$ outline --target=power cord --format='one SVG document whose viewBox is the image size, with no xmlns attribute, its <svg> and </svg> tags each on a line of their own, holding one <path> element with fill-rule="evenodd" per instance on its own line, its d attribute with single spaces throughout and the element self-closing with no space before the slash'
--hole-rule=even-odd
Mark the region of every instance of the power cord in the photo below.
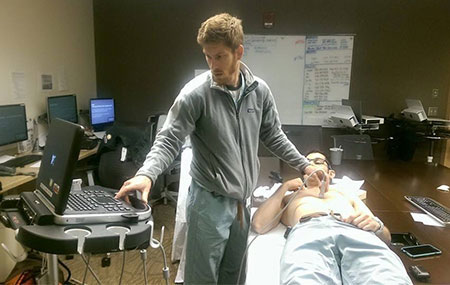
<svg viewBox="0 0 450 285">
<path fill-rule="evenodd" d="M 89 263 L 90 257 L 91 256 L 89 253 L 87 261 L 84 255 L 85 254 L 81 254 L 81 257 L 86 265 L 86 269 L 84 274 L 83 281 L 82 283 L 85 284 L 85 280 L 87 273 L 87 269 L 89 269 L 89 270 L 95 279 L 96 279 L 97 283 L 101 285 L 102 284 L 99 279 L 95 272 L 94 272 Z"/>
<path fill-rule="evenodd" d="M 66 270 L 68 275 L 63 284 L 70 284 L 69 282 L 71 278 L 71 272 L 67 265 L 63 263 L 60 259 L 57 259 L 58 263 Z"/>
<path fill-rule="evenodd" d="M 122 266 L 119 282 L 119 285 L 121 285 L 123 275 L 124 271 L 125 263 L 125 256 L 126 252 L 124 249 L 123 253 L 123 257 Z"/>
<path fill-rule="evenodd" d="M 86 263 L 86 267 L 83 275 L 82 284 L 85 284 L 85 282 L 87 274 L 89 264 L 90 260 L 90 255 L 88 255 L 87 263 L 85 262 Z M 82 256 L 83 260 L 85 259 Z"/>
<path fill-rule="evenodd" d="M 274 222 L 278 219 L 291 203 L 297 195 L 310 178 L 314 174 L 318 172 L 322 172 L 323 176 L 321 182 L 321 190 L 319 196 L 321 198 L 323 198 L 323 194 L 325 190 L 325 183 L 326 175 L 327 175 L 325 171 L 321 169 L 316 169 L 310 174 L 308 176 L 305 180 L 303 184 L 302 188 L 300 188 L 295 192 L 294 192 L 292 196 L 286 204 L 274 218 L 261 229 L 261 232 L 263 232 Z M 239 272 L 238 279 L 236 284 L 239 285 L 240 283 L 240 279 L 242 271 L 244 258 L 246 257 L 248 250 L 257 237 L 258 237 L 262 234 L 257 233 L 256 235 L 246 247 L 240 263 L 240 267 Z"/>
</svg>

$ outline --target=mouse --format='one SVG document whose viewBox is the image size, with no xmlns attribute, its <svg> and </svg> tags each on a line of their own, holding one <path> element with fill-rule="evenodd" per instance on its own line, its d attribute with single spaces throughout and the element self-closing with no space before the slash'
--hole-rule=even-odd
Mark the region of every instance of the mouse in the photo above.
<svg viewBox="0 0 450 285">
<path fill-rule="evenodd" d="M 450 187 L 447 185 L 441 185 L 437 187 L 437 190 L 444 191 L 448 192 L 450 189 Z"/>
</svg>

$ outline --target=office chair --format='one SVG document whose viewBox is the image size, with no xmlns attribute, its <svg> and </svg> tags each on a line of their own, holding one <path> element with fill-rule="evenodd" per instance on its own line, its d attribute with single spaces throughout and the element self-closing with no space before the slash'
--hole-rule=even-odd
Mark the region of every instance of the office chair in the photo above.
<svg viewBox="0 0 450 285">
<path fill-rule="evenodd" d="M 172 189 L 176 189 L 179 187 L 172 187 L 171 185 L 179 182 L 180 176 L 180 169 L 181 165 L 180 156 L 179 154 L 174 161 L 158 178 L 155 182 L 151 196 L 156 198 L 151 199 L 149 203 L 154 204 L 159 202 L 162 200 L 165 205 L 167 204 L 168 200 L 172 201 L 175 208 L 177 203 L 178 192 L 170 190 Z M 162 128 L 168 116 L 164 113 L 157 113 L 159 114 L 150 115 L 147 120 L 151 127 L 151 135 L 152 143 L 155 139 L 157 134 Z M 154 190 L 160 190 L 159 193 Z M 156 195 L 159 194 L 159 197 Z"/>
<path fill-rule="evenodd" d="M 122 186 L 123 182 L 133 177 L 141 166 L 151 146 L 150 135 L 151 131 L 148 125 L 132 123 L 115 122 L 113 126 L 106 132 L 105 137 L 102 141 L 99 147 L 94 164 L 86 167 L 88 179 L 88 185 L 99 185 L 110 188 L 118 189 Z M 122 152 L 126 149 L 126 155 Z"/>
<path fill-rule="evenodd" d="M 162 128 L 167 115 L 159 113 L 148 117 L 147 124 L 143 125 L 137 124 L 116 122 L 107 132 L 105 136 L 106 139 L 101 142 L 97 155 L 98 167 L 91 167 L 87 169 L 88 175 L 88 185 L 93 185 L 97 184 L 106 187 L 119 190 L 123 182 L 133 177 L 142 165 L 156 137 L 157 132 Z M 176 203 L 177 192 L 171 190 L 171 184 L 179 181 L 180 165 L 180 160 L 178 157 L 157 179 L 152 186 L 150 197 L 150 203 L 154 204 L 162 200 L 166 204 L 169 199 Z M 128 149 L 124 158 L 122 151 L 123 147 Z M 96 174 L 94 180 L 94 173 Z"/>
<path fill-rule="evenodd" d="M 340 147 L 344 149 L 343 154 L 343 159 L 369 160 L 373 160 L 374 159 L 371 139 L 369 135 L 332 135 L 333 143 L 334 147 Z"/>
</svg>

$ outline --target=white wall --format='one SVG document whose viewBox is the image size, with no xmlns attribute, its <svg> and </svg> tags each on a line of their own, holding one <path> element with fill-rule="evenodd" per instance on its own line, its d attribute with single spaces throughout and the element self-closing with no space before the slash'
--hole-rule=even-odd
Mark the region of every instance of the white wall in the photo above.
<svg viewBox="0 0 450 285">
<path fill-rule="evenodd" d="M 52 95 L 77 94 L 78 109 L 88 109 L 89 98 L 96 97 L 96 83 L 94 37 L 93 10 L 92 0 L 0 0 L 0 105 L 8 104 L 25 103 L 28 118 L 34 118 L 46 112 L 46 97 Z M 23 98 L 18 98 L 13 91 L 12 72 L 23 72 L 25 76 L 25 90 Z M 40 85 L 40 73 L 53 73 L 53 91 L 42 91 Z M 67 89 L 61 91 L 57 81 L 65 78 Z"/>
</svg>

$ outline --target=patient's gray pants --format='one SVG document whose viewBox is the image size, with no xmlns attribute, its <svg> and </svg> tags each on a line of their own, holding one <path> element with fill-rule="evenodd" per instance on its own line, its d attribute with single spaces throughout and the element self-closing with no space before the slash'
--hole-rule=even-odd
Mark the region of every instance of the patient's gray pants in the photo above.
<svg viewBox="0 0 450 285">
<path fill-rule="evenodd" d="M 389 249 L 387 245 L 372 232 L 364 231 L 352 225 L 337 220 L 331 216 L 311 218 L 309 221 L 295 225 L 289 235 L 281 258 L 280 273 L 280 284 L 408 284 L 412 283 L 399 257 Z"/>
<path fill-rule="evenodd" d="M 215 194 L 204 189 L 193 180 L 190 186 L 187 212 L 188 228 L 186 250 L 186 262 L 185 269 L 184 284 L 236 284 L 238 278 L 241 261 L 246 248 L 249 227 L 250 211 L 245 207 L 243 207 L 243 227 L 237 217 L 238 200 L 229 198 Z M 243 268 L 240 280 L 241 284 L 245 283 L 245 269 L 246 265 L 244 260 Z"/>
</svg>

